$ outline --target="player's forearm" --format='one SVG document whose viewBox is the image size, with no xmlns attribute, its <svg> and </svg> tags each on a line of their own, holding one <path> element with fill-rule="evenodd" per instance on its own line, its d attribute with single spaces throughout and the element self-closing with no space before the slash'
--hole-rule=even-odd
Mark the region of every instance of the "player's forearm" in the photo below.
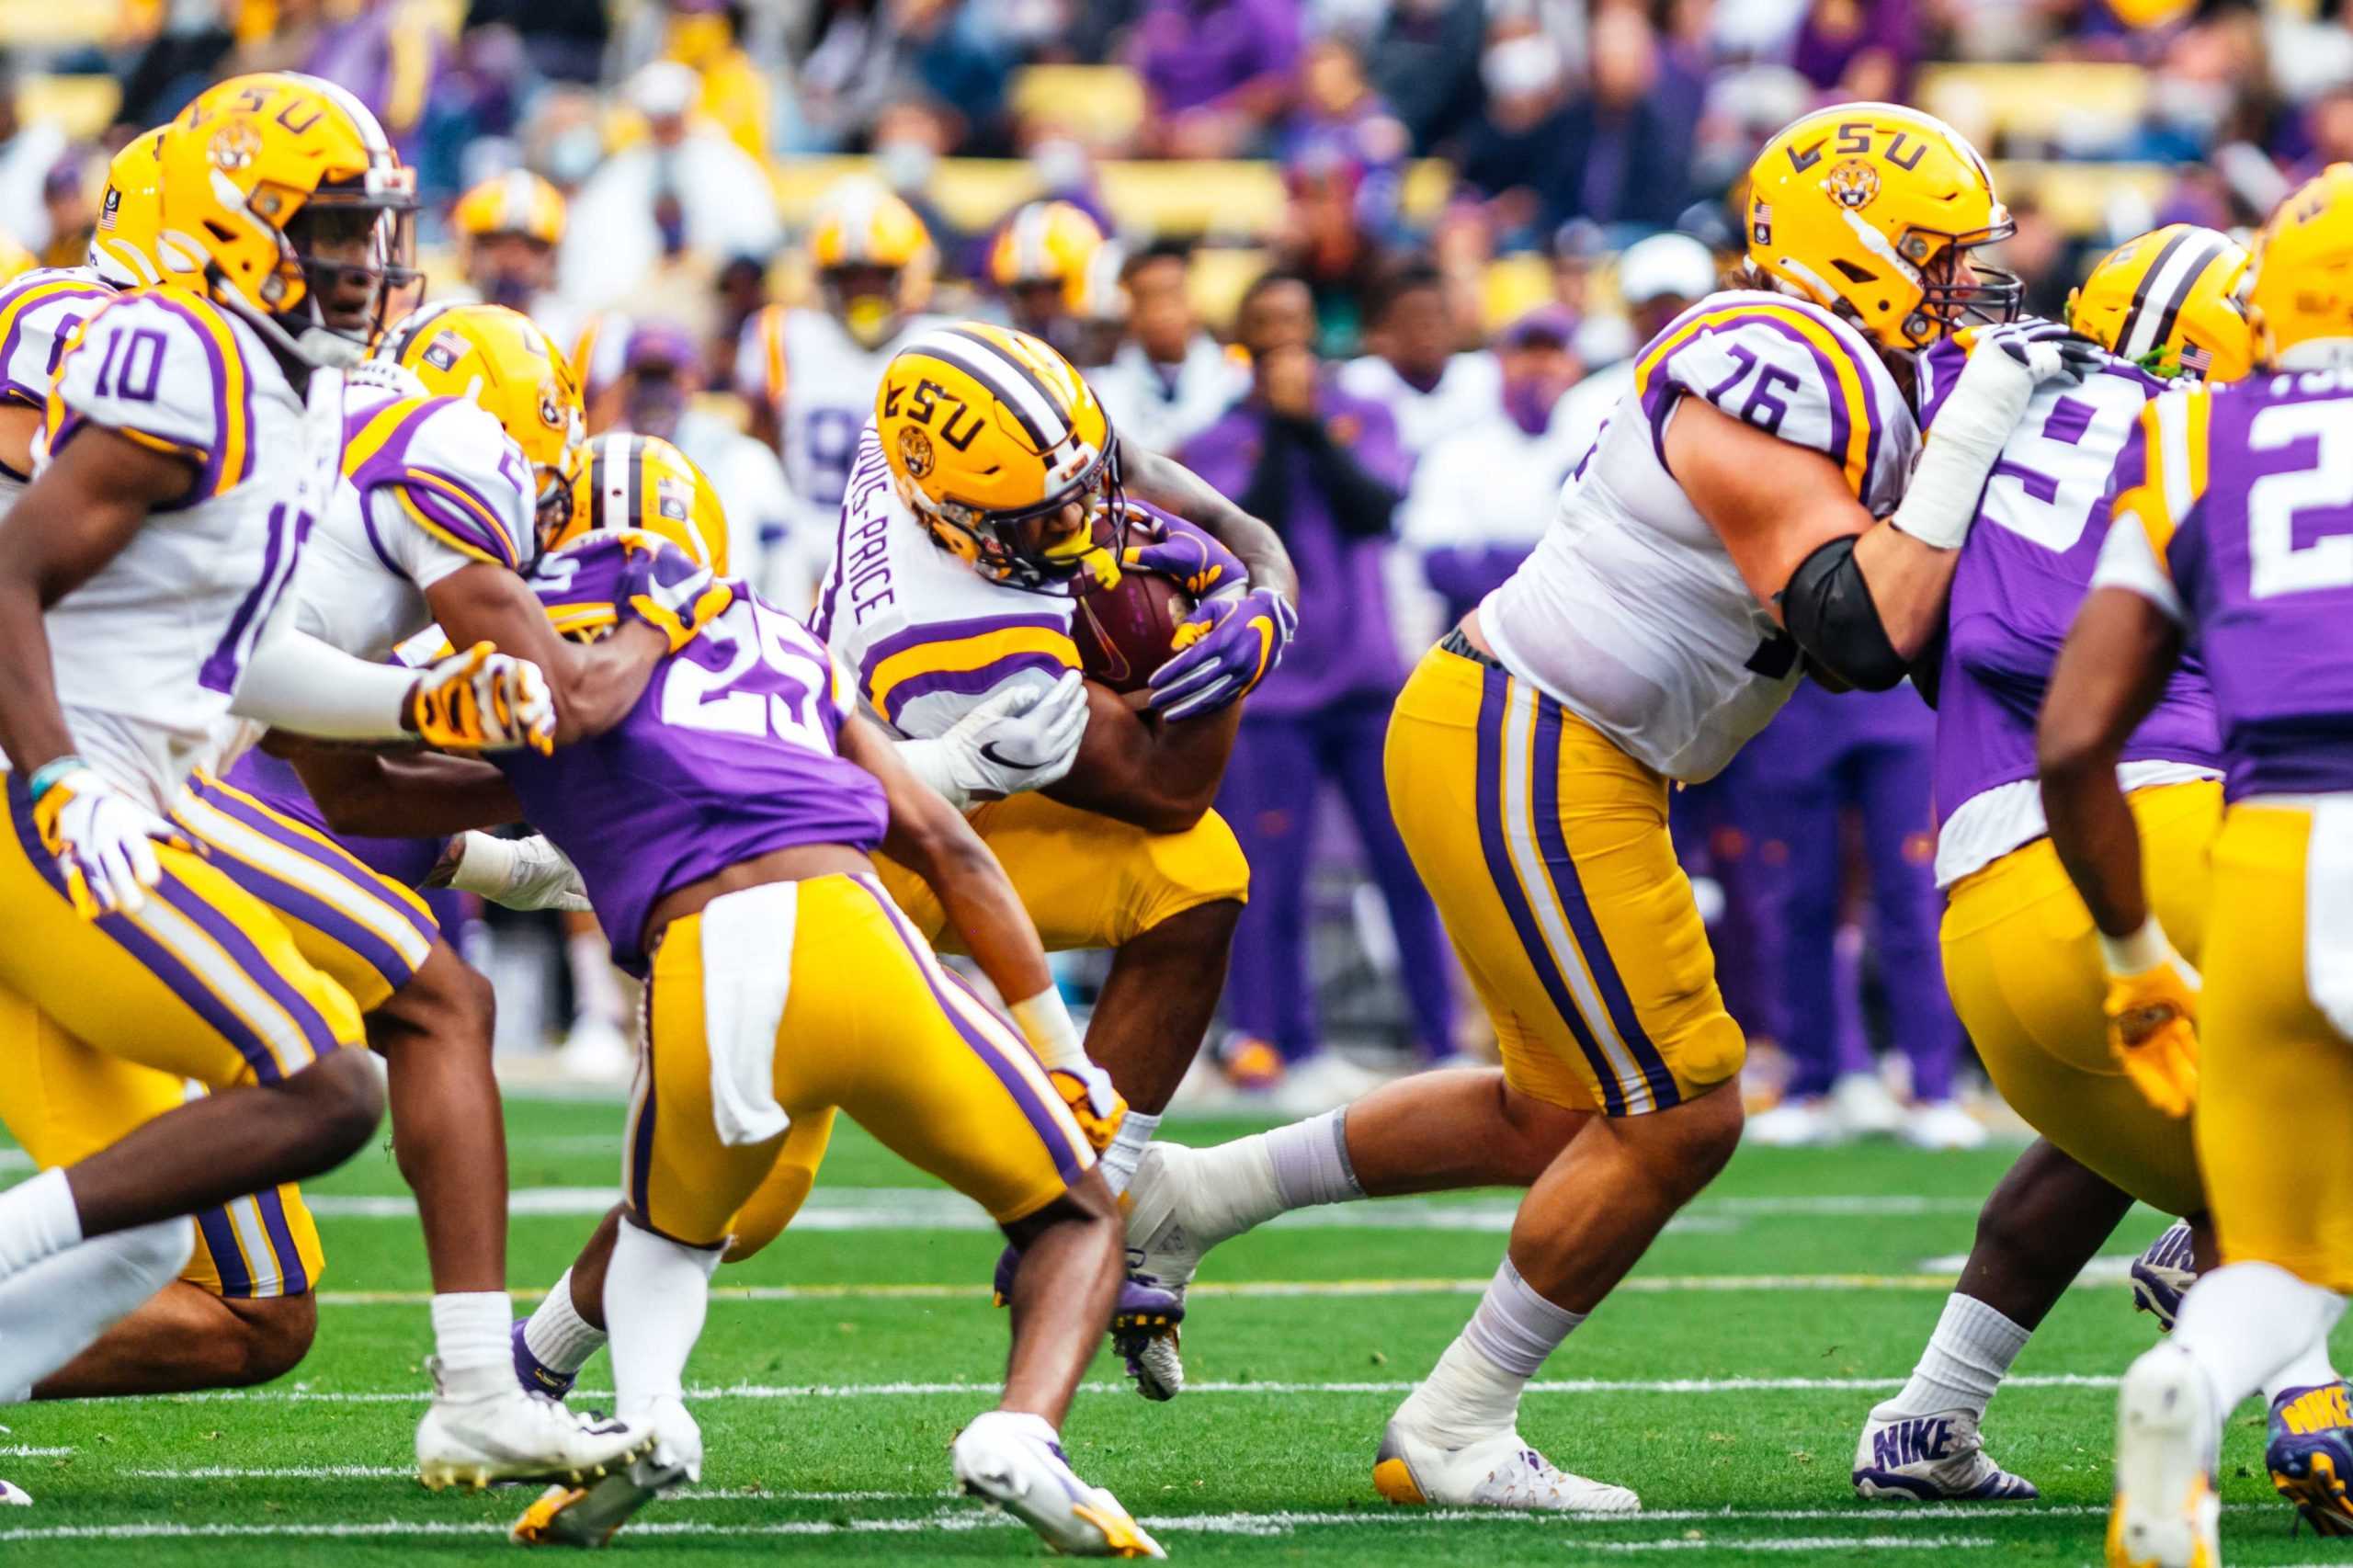
<svg viewBox="0 0 2353 1568">
<path fill-rule="evenodd" d="M 417 677 L 406 668 L 360 660 L 284 623 L 264 633 L 238 683 L 231 709 L 236 715 L 295 733 L 344 741 L 393 741 L 414 734 L 408 721 L 409 699 Z"/>
<path fill-rule="evenodd" d="M 1094 710 L 1071 773 L 1041 792 L 1057 801 L 1156 833 L 1179 833 L 1192 828 L 1213 805 L 1240 722 L 1240 703 L 1201 718 L 1172 722 L 1140 715 L 1105 689 L 1093 687 Z"/>
<path fill-rule="evenodd" d="M 2055 663 L 2037 728 L 2037 759 L 2043 803 L 2054 847 L 2101 931 L 2117 937 L 2137 932 L 2148 917 L 2137 828 L 2117 776 L 2123 746 L 2162 699 L 2182 642 L 2178 628 L 2149 600 L 2125 588 L 2098 586 L 2087 597 Z"/>
<path fill-rule="evenodd" d="M 2137 827 L 2111 760 L 2105 767 L 2090 763 L 2043 778 L 2041 793 L 2053 846 L 2099 929 L 2109 937 L 2124 937 L 2141 929 L 2148 916 Z"/>
<path fill-rule="evenodd" d="M 1296 604 L 1300 593 L 1296 571 L 1280 539 L 1268 525 L 1239 507 L 1178 462 L 1123 440 L 1120 450 L 1123 481 L 1139 497 L 1201 528 L 1235 553 L 1248 569 L 1253 585 L 1277 588 Z"/>
<path fill-rule="evenodd" d="M 490 764 L 431 752 L 394 756 L 347 748 L 302 745 L 288 754 L 332 830 L 340 835 L 380 837 L 442 836 L 472 828 L 491 828 L 522 819 L 523 809 L 501 773 Z"/>
<path fill-rule="evenodd" d="M 946 918 L 962 938 L 967 950 L 1001 995 L 1010 1000 L 1031 997 L 1051 987 L 1051 978 L 1040 938 L 1029 915 L 995 856 L 959 814 L 948 810 L 930 848 L 931 866 L 926 880 L 940 901 Z"/>
<path fill-rule="evenodd" d="M 668 646 L 658 630 L 632 621 L 588 647 L 557 644 L 558 669 L 552 676 L 559 718 L 558 743 L 600 735 L 619 724 L 638 703 Z"/>
<path fill-rule="evenodd" d="M 13 570 L 0 575 L 0 743 L 12 767 L 23 775 L 74 750 L 74 744 L 55 693 L 51 653 L 36 584 Z"/>
<path fill-rule="evenodd" d="M 1901 658 L 1909 663 L 1929 643 L 1944 621 L 1960 551 L 1936 549 L 1883 521 L 1869 529 L 1855 541 L 1855 562 L 1870 592 L 1888 641 Z"/>
</svg>

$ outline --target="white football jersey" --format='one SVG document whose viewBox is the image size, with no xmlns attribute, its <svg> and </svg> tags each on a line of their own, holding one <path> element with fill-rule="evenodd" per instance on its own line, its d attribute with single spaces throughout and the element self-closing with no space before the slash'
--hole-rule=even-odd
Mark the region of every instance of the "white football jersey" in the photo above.
<svg viewBox="0 0 2353 1568">
<path fill-rule="evenodd" d="M 534 487 L 527 460 L 494 417 L 469 400 L 452 398 L 409 399 L 378 389 L 354 389 L 346 397 L 341 474 L 326 513 L 315 528 L 295 584 L 299 628 L 362 660 L 379 661 L 432 620 L 424 592 L 465 565 L 482 562 L 520 573 L 534 552 Z"/>
<path fill-rule="evenodd" d="M 1138 343 L 1123 344 L 1108 364 L 1087 371 L 1088 381 L 1118 433 L 1150 451 L 1173 456 L 1250 391 L 1250 375 L 1245 365 L 1205 333 L 1189 342 L 1184 358 L 1171 367 L 1152 361 Z"/>
<path fill-rule="evenodd" d="M 126 292 L 92 313 L 62 360 L 50 400 L 46 451 L 60 454 L 88 426 L 109 428 L 143 446 L 186 457 L 193 468 L 186 495 L 149 517 L 121 551 L 45 614 L 58 694 L 79 752 L 109 778 L 165 809 L 192 768 L 210 766 L 241 726 L 228 721 L 244 666 L 274 616 L 290 612 L 287 588 L 330 489 L 341 439 L 342 377 L 332 371 L 313 372 L 307 407 L 257 334 L 232 313 L 188 292 L 150 289 Z"/>
<path fill-rule="evenodd" d="M 876 394 L 887 363 L 904 344 L 938 322 L 929 315 L 911 318 L 898 335 L 872 350 L 860 346 L 831 312 L 801 307 L 768 306 L 747 320 L 739 341 L 735 387 L 742 395 L 769 407 L 777 417 L 786 477 L 798 505 L 794 531 L 809 527 L 829 534 L 836 523 L 863 428 L 873 415 Z"/>
<path fill-rule="evenodd" d="M 843 505 L 837 548 L 821 589 L 813 628 L 855 675 L 864 707 L 904 736 L 938 735 L 990 695 L 1017 684 L 1051 685 L 1079 662 L 1070 631 L 1075 606 L 1071 597 L 991 583 L 935 542 L 896 491 L 871 421 L 862 432 Z"/>
<path fill-rule="evenodd" d="M 1406 381 L 1386 361 L 1376 356 L 1365 356 L 1342 364 L 1335 377 L 1342 392 L 1379 403 L 1390 410 L 1396 423 L 1399 439 L 1409 457 L 1417 459 L 1441 438 L 1488 418 L 1501 408 L 1502 381 L 1500 363 L 1493 354 L 1483 350 L 1456 354 L 1449 358 L 1437 383 L 1426 392 Z"/>
<path fill-rule="evenodd" d="M 1684 397 L 1699 397 L 1735 417 L 1836 459 L 1865 509 L 1882 517 L 1899 501 L 1920 443 L 1916 423 L 1894 381 L 1865 337 L 1817 305 L 1775 294 L 1738 290 L 1716 294 L 1687 312 L 1642 351 L 1630 386 L 1577 475 L 1563 488 L 1558 516 L 1527 562 L 1480 607 L 1480 627 L 1504 664 L 1596 726 L 1630 755 L 1668 778 L 1693 783 L 1711 778 L 1775 714 L 1802 673 L 1796 646 L 1752 594 L 1718 539 L 1664 465 L 1664 433 Z"/>
<path fill-rule="evenodd" d="M 0 404 L 45 410 L 49 391 L 65 347 L 88 315 L 113 298 L 118 291 L 89 267 L 41 268 L 13 278 L 0 288 Z M 29 482 L 29 476 L 0 461 L 0 512 L 5 512 Z"/>
</svg>

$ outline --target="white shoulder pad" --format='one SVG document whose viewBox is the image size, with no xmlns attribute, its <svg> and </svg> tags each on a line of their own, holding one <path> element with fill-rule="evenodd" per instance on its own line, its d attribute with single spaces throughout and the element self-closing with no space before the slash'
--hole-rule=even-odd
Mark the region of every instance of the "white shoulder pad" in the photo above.
<svg viewBox="0 0 2353 1568">
<path fill-rule="evenodd" d="M 495 418 L 472 402 L 456 397 L 424 400 L 390 400 L 347 415 L 344 472 L 366 499 L 379 528 L 392 513 L 433 540 L 466 557 L 520 571 L 532 556 L 536 498 L 529 464 Z"/>
<path fill-rule="evenodd" d="M 116 290 L 86 268 L 44 268 L 22 275 L 0 288 L 0 402 L 41 408 L 44 404 L 64 347 L 85 319 L 115 297 Z"/>
<path fill-rule="evenodd" d="M 224 494 L 254 472 L 255 371 L 228 319 L 208 301 L 182 292 L 145 289 L 119 295 L 91 314 L 61 361 L 48 406 L 48 446 L 53 457 L 84 424 L 105 426 L 153 449 L 185 457 L 199 467 L 192 497 Z"/>
<path fill-rule="evenodd" d="M 1686 312 L 1649 345 L 1636 361 L 1636 388 L 1654 431 L 1661 433 L 1677 401 L 1693 396 L 1782 439 L 1823 452 L 1840 463 L 1858 495 L 1864 493 L 1879 461 L 1883 438 L 1898 422 L 1908 428 L 1912 419 L 1885 368 L 1855 330 L 1810 302 L 1770 294 L 1735 290 L 1716 295 Z"/>
</svg>

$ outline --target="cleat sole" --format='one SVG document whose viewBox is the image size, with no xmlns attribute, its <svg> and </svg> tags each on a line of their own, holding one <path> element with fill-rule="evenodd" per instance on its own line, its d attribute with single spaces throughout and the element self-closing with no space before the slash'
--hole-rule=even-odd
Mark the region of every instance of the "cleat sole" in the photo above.
<svg viewBox="0 0 2353 1568">
<path fill-rule="evenodd" d="M 1375 1491 L 1392 1505 L 1419 1506 L 1427 1506 L 1427 1499 L 1415 1482 L 1409 1466 L 1401 1456 L 1379 1460 L 1374 1467 L 1372 1479 Z"/>
<path fill-rule="evenodd" d="M 636 1459 L 624 1471 L 604 1473 L 588 1485 L 551 1486 L 510 1527 L 509 1537 L 516 1544 L 596 1549 L 606 1545 L 626 1522 L 657 1496 L 661 1491 L 686 1479 L 684 1468 L 658 1466 L 648 1454 Z"/>
<path fill-rule="evenodd" d="M 2278 1493 L 2294 1506 L 2318 1535 L 2332 1537 L 2353 1536 L 2353 1499 L 2349 1499 L 2346 1480 L 2338 1474 L 2334 1458 L 2325 1450 L 2304 1455 L 2302 1472 L 2272 1469 L 2269 1476 Z"/>
</svg>

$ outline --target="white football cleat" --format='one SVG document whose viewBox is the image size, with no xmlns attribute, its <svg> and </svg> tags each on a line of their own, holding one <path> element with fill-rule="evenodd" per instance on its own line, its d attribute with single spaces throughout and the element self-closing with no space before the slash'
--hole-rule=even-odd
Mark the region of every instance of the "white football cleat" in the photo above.
<svg viewBox="0 0 2353 1568">
<path fill-rule="evenodd" d="M 654 1436 L 642 1423 L 612 1419 L 592 1421 L 547 1398 L 530 1394 L 505 1379 L 494 1389 L 463 1399 L 446 1393 L 438 1358 L 426 1363 L 436 1381 L 437 1396 L 417 1429 L 415 1444 L 420 1479 L 431 1490 L 460 1485 L 477 1489 L 500 1482 L 585 1483 L 621 1469 L 652 1449 Z"/>
<path fill-rule="evenodd" d="M 1106 1488 L 1090 1487 L 1071 1470 L 1053 1428 L 1040 1416 L 995 1410 L 975 1418 L 957 1437 L 951 1448 L 952 1471 L 961 1489 L 1017 1517 L 1055 1550 L 1070 1555 L 1163 1559 L 1167 1554 Z"/>
<path fill-rule="evenodd" d="M 1962 1409 L 1919 1415 L 1897 1415 L 1883 1405 L 1870 1412 L 1858 1443 L 1851 1481 L 1862 1499 L 1932 1502 L 2023 1501 L 2039 1497 L 2039 1490 L 2032 1483 L 2001 1468 L 1985 1454 L 1977 1415 Z"/>
<path fill-rule="evenodd" d="M 660 1400 L 641 1420 L 655 1434 L 653 1449 L 624 1467 L 582 1486 L 551 1485 L 510 1528 L 510 1540 L 520 1545 L 557 1545 L 589 1548 L 604 1546 L 627 1521 L 665 1490 L 700 1480 L 703 1449 L 699 1426 L 677 1400 Z"/>
<path fill-rule="evenodd" d="M 2166 1343 L 2143 1353 L 2130 1368 L 2120 1389 L 2115 1460 L 2115 1493 L 2107 1539 L 2107 1560 L 2111 1568 L 2220 1568 L 2219 1503 L 2211 1472 L 2221 1431 L 2211 1383 L 2201 1368 L 2181 1348 Z"/>
<path fill-rule="evenodd" d="M 1991 1138 L 1986 1127 L 1955 1101 L 1946 1100 L 1915 1106 L 1907 1112 L 1897 1134 L 1900 1141 L 1912 1147 L 1933 1152 L 1972 1150 L 1984 1146 Z"/>
<path fill-rule="evenodd" d="M 1413 1432 L 1403 1420 L 1391 1419 L 1377 1454 L 1373 1475 L 1375 1491 L 1393 1504 L 1607 1514 L 1635 1514 L 1642 1508 L 1632 1490 L 1562 1471 L 1513 1430 L 1459 1449 L 1446 1449 Z"/>
<path fill-rule="evenodd" d="M 1897 1133 L 1904 1118 L 1904 1108 L 1875 1072 L 1865 1071 L 1844 1074 L 1834 1083 L 1829 1096 L 1841 1127 L 1847 1135 L 1858 1137 L 1886 1137 Z"/>
<path fill-rule="evenodd" d="M 1823 1098 L 1785 1101 L 1747 1118 L 1742 1133 L 1745 1142 L 1769 1147 L 1822 1147 L 1845 1142 L 1845 1130 L 1834 1108 Z"/>
<path fill-rule="evenodd" d="M 33 1501 L 30 1495 L 16 1485 L 5 1480 L 0 1480 L 0 1506 L 30 1506 Z"/>
</svg>

